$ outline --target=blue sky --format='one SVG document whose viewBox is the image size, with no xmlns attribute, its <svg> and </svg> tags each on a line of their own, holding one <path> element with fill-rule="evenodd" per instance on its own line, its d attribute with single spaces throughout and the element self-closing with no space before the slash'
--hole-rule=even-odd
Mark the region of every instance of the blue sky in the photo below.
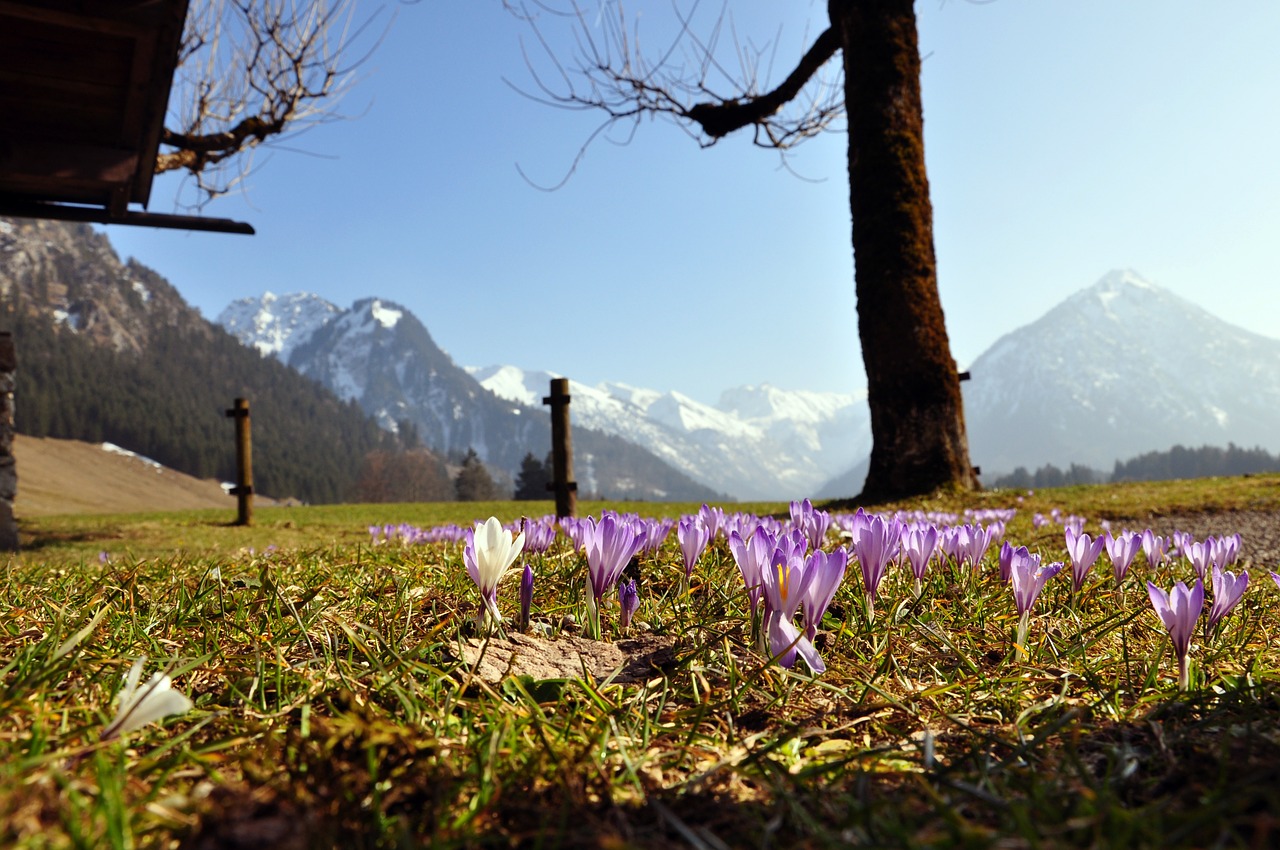
<svg viewBox="0 0 1280 850">
<path fill-rule="evenodd" d="M 857 340 L 844 134 L 836 131 L 801 145 L 783 169 L 776 154 L 733 136 L 705 151 L 668 121 L 645 121 L 627 144 L 598 139 L 563 189 L 540 192 L 519 173 L 546 185 L 560 181 L 598 117 L 551 109 L 521 96 L 507 83 L 533 88 L 522 50 L 538 51 L 527 26 L 505 13 L 499 0 L 427 0 L 383 9 L 395 19 L 340 108 L 351 119 L 321 126 L 259 157 L 242 194 L 216 200 L 204 212 L 253 222 L 256 237 L 110 227 L 116 250 L 156 268 L 210 319 L 235 297 L 309 290 L 343 306 L 373 294 L 409 307 L 460 365 L 508 364 L 555 371 L 588 383 L 610 380 L 714 400 L 728 387 L 767 382 L 786 389 L 852 392 L 866 385 Z M 1271 0 L 999 0 L 918 2 L 926 134 L 941 292 L 955 358 L 964 367 L 997 340 L 1115 268 L 1129 268 L 1247 330 L 1280 337 L 1280 164 L 1279 4 Z M 740 42 L 777 40 L 774 83 L 825 24 L 825 1 L 732 4 Z M 670 0 L 626 3 L 656 50 L 672 18 Z M 151 210 L 170 211 L 181 186 L 163 177 L 153 189 Z M 570 31 L 547 23 L 543 32 L 564 52 Z M 721 5 L 708 2 L 694 21 L 712 23 Z"/>
</svg>

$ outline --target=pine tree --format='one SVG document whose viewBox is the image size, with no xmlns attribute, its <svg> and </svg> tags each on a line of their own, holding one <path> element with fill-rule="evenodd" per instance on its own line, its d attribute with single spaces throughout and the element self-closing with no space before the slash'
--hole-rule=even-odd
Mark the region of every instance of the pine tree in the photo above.
<svg viewBox="0 0 1280 850">
<path fill-rule="evenodd" d="M 514 499 L 519 500 L 544 500 L 549 498 L 548 486 L 551 482 L 553 476 L 548 464 L 544 464 L 529 451 L 522 461 L 520 470 L 517 475 Z"/>
<path fill-rule="evenodd" d="M 462 463 L 462 467 L 455 479 L 455 491 L 459 501 L 489 501 L 497 499 L 499 495 L 495 482 L 479 458 L 474 449 L 469 449 Z"/>
</svg>

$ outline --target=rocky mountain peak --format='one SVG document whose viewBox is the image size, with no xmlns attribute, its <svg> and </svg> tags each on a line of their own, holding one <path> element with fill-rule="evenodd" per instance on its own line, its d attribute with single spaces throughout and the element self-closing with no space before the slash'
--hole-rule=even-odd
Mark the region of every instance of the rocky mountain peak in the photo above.
<svg viewBox="0 0 1280 850">
<path fill-rule="evenodd" d="M 149 348 L 153 328 L 159 324 L 184 327 L 187 331 L 208 334 L 210 330 L 167 281 L 132 258 L 123 263 L 106 236 L 87 224 L 0 217 L 0 297 L 23 308 L 28 315 L 52 315 L 62 328 L 115 351 L 139 353 Z"/>
<path fill-rule="evenodd" d="M 218 315 L 216 322 L 243 343 L 258 350 L 264 356 L 274 356 L 287 363 L 294 349 L 308 341 L 312 334 L 340 312 L 340 308 L 317 295 L 301 292 L 279 295 L 266 291 L 261 296 L 242 298 L 234 301 Z"/>
<path fill-rule="evenodd" d="M 1071 296 L 1031 324 L 1005 335 L 971 365 L 972 380 L 963 385 L 972 458 L 986 471 L 1007 472 L 1019 466 L 1080 463 L 1107 470 L 1119 459 L 1180 444 L 1280 447 L 1276 410 L 1280 410 L 1280 382 L 1271 366 L 1280 358 L 1280 342 L 1239 329 L 1129 270 L 1109 273 L 1094 285 Z"/>
</svg>

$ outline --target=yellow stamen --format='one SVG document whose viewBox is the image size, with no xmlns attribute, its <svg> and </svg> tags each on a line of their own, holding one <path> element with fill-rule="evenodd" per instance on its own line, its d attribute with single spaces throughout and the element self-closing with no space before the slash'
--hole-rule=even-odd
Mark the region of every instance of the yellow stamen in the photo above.
<svg viewBox="0 0 1280 850">
<path fill-rule="evenodd" d="M 776 564 L 778 579 L 778 583 L 780 598 L 784 603 L 787 601 L 788 595 L 789 570 L 785 570 L 783 564 Z"/>
</svg>

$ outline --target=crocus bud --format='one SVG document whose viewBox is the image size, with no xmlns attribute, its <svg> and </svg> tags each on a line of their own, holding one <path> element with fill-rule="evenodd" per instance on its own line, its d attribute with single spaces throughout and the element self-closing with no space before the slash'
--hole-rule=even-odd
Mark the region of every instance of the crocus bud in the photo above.
<svg viewBox="0 0 1280 850">
<path fill-rule="evenodd" d="M 520 588 L 520 611 L 519 628 L 521 632 L 527 632 L 529 626 L 532 601 L 533 596 L 534 574 L 532 569 L 526 560 Z"/>
<path fill-rule="evenodd" d="M 629 627 L 631 620 L 640 603 L 637 586 L 634 580 L 630 580 L 619 585 L 619 598 L 621 610 L 620 624 L 623 629 Z"/>
</svg>

